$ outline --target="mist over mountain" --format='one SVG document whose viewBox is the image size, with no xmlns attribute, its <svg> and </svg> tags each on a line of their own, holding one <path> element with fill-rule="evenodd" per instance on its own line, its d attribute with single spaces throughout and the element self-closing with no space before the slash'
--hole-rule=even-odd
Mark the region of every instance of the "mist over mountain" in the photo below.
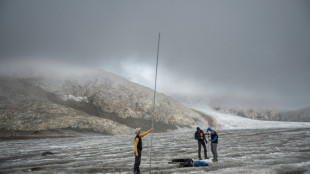
<svg viewBox="0 0 310 174">
<path fill-rule="evenodd" d="M 133 133 L 133 128 L 140 127 L 143 129 L 147 129 L 151 127 L 151 119 L 153 118 L 155 122 L 155 129 L 159 132 L 186 126 L 193 126 L 199 124 L 208 124 L 207 120 L 199 114 L 181 104 L 174 99 L 161 93 L 156 93 L 156 105 L 153 113 L 153 90 L 131 82 L 119 76 L 101 70 L 82 67 L 77 67 L 64 64 L 43 63 L 39 62 L 24 62 L 21 67 L 15 66 L 20 64 L 9 64 L 1 68 L 0 103 L 0 119 L 1 117 L 0 129 L 15 130 L 30 130 L 34 131 L 51 129 L 68 128 L 88 129 L 109 134 L 122 134 Z"/>
<path fill-rule="evenodd" d="M 283 111 L 262 109 L 254 109 L 256 108 L 243 110 L 242 109 L 228 108 L 224 108 L 216 107 L 215 109 L 222 112 L 231 113 L 244 117 L 257 120 L 265 120 L 280 121 L 284 121 L 303 122 L 310 122 L 310 107 L 308 107 L 296 110 Z"/>
<path fill-rule="evenodd" d="M 310 106 L 299 109 L 292 109 L 280 107 L 273 105 L 265 105 L 258 102 L 253 102 L 249 101 L 248 103 L 244 103 L 244 105 L 240 104 L 241 102 L 239 101 L 234 104 L 232 98 L 227 97 L 226 101 L 224 98 L 218 99 L 220 98 L 209 98 L 205 96 L 190 96 L 172 95 L 174 98 L 186 106 L 191 108 L 200 109 L 213 109 L 213 110 L 225 113 L 229 113 L 248 118 L 258 120 L 282 121 L 308 122 L 310 121 Z"/>
<path fill-rule="evenodd" d="M 237 106 L 252 108 L 261 107 L 299 109 L 310 105 L 310 82 L 309 78 L 310 70 L 310 25 L 309 21 L 310 11 L 309 1 L 232 1 L 226 0 L 226 2 L 198 0 L 194 2 L 182 0 L 158 1 L 122 0 L 116 1 L 94 1 L 90 2 L 81 0 L 49 1 L 27 0 L 28 1 L 1 0 L 0 5 L 0 61 L 13 60 L 28 60 L 36 57 L 41 60 L 57 60 L 80 64 L 103 69 L 126 78 L 141 85 L 153 88 L 158 33 L 161 32 L 161 38 L 159 55 L 158 90 L 168 95 L 175 93 L 193 95 L 205 95 L 213 102 L 218 102 L 222 105 Z"/>
<path fill-rule="evenodd" d="M 280 117 L 279 115 L 281 121 L 305 121 L 310 122 L 310 105 L 309 107 L 303 108 L 296 110 L 291 111 L 283 112 L 280 113 Z"/>
</svg>

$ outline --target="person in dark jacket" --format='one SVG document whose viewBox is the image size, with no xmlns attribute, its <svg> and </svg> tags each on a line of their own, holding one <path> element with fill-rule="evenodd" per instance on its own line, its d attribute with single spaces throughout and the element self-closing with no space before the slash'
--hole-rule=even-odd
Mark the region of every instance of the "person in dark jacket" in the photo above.
<svg viewBox="0 0 310 174">
<path fill-rule="evenodd" d="M 218 162 L 217 146 L 218 144 L 218 136 L 217 134 L 213 129 L 209 128 L 208 127 L 207 132 L 210 131 L 211 131 L 211 140 L 210 138 L 211 145 L 211 149 L 213 156 L 213 157 L 212 161 L 214 162 Z"/>
<path fill-rule="evenodd" d="M 135 132 L 136 134 L 134 146 L 135 161 L 134 168 L 134 173 L 136 174 L 140 174 L 139 165 L 140 167 L 142 152 L 142 137 L 143 137 L 152 131 L 154 129 L 151 129 L 147 131 L 142 134 L 141 133 L 141 129 L 139 128 L 137 128 Z"/>
<path fill-rule="evenodd" d="M 204 132 L 198 127 L 197 126 L 197 131 L 195 133 L 195 138 L 198 142 L 198 156 L 199 160 L 203 159 L 201 157 L 201 145 L 203 146 L 204 150 L 204 155 L 205 159 L 210 159 L 207 157 L 207 153 L 206 144 L 207 143 Z"/>
</svg>

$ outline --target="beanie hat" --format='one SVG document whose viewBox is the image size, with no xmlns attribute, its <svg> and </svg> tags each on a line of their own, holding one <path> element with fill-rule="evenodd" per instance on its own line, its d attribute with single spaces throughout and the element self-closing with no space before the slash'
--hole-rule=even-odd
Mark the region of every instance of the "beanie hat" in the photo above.
<svg viewBox="0 0 310 174">
<path fill-rule="evenodd" d="M 138 134 L 138 131 L 142 129 L 140 128 L 136 128 L 135 130 L 135 134 Z"/>
</svg>

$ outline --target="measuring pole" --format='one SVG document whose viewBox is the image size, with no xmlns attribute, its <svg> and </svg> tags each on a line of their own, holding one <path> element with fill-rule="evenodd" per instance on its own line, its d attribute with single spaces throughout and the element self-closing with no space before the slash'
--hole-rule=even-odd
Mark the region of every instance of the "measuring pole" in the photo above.
<svg viewBox="0 0 310 174">
<path fill-rule="evenodd" d="M 154 124 L 155 108 L 156 94 L 157 80 L 157 76 L 158 64 L 159 50 L 160 38 L 160 34 L 159 32 L 158 41 L 157 53 L 156 66 L 155 81 L 154 99 L 153 102 L 153 109 L 152 124 L 152 129 L 154 128 Z M 151 173 L 151 167 L 152 155 L 151 157 L 152 149 L 152 145 L 153 133 L 151 133 L 151 141 L 150 154 L 150 158 L 149 173 Z"/>
</svg>

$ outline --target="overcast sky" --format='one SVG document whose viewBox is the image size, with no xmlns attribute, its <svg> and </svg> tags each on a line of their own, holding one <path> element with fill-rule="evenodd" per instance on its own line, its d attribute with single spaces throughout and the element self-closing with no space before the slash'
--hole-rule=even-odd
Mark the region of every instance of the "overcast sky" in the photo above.
<svg viewBox="0 0 310 174">
<path fill-rule="evenodd" d="M 158 33 L 161 32 L 158 74 L 158 90 L 169 94 L 206 96 L 210 98 L 233 103 L 257 103 L 273 106 L 277 105 L 292 108 L 299 108 L 310 105 L 310 0 L 229 0 L 225 1 L 195 0 L 155 0 L 151 1 L 145 0 L 89 0 L 85 1 L 75 0 L 0 0 L 0 56 L 1 60 L 34 58 L 59 60 L 103 69 L 125 77 L 132 81 L 154 88 L 154 79 Z"/>
</svg>

